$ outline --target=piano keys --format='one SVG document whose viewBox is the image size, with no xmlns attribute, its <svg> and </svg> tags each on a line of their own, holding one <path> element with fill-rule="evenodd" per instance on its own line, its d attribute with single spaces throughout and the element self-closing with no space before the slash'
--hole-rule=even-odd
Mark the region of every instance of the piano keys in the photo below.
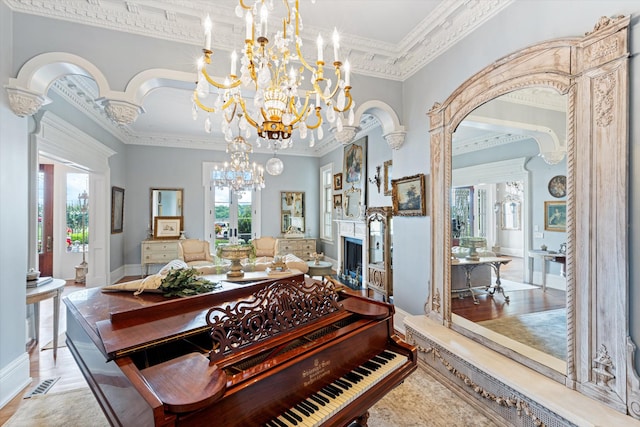
<svg viewBox="0 0 640 427">
<path fill-rule="evenodd" d="M 167 301 L 158 295 L 105 294 L 95 289 L 79 291 L 64 298 L 68 311 L 67 344 L 108 419 L 114 425 L 147 425 L 151 426 L 204 425 L 239 426 L 256 425 L 346 425 L 357 419 L 365 421 L 368 408 L 417 368 L 416 349 L 400 340 L 393 330 L 393 305 L 337 292 L 333 285 L 307 279 L 301 275 L 286 279 L 274 279 L 249 285 L 225 285 L 214 293 Z"/>
</svg>

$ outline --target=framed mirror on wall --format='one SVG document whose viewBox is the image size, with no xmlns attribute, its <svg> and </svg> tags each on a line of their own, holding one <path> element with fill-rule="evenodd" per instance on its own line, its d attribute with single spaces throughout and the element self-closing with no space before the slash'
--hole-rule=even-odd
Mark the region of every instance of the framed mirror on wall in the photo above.
<svg viewBox="0 0 640 427">
<path fill-rule="evenodd" d="M 608 404 L 626 393 L 627 382 L 636 377 L 625 347 L 629 334 L 625 310 L 613 310 L 606 308 L 629 302 L 625 229 L 616 225 L 626 222 L 627 203 L 625 191 L 615 194 L 610 188 L 626 188 L 627 173 L 628 59 L 627 37 L 629 17 L 603 18 L 586 37 L 555 40 L 532 46 L 498 60 L 467 80 L 442 104 L 436 103 L 430 112 L 432 197 L 433 265 L 429 299 L 424 308 L 430 318 L 560 383 L 572 384 L 572 388 Z M 558 243 L 557 250 L 566 250 L 565 289 L 560 309 L 566 313 L 565 332 L 560 345 L 565 351 L 560 357 L 529 349 L 515 351 L 508 340 L 486 334 L 477 325 L 466 320 L 462 311 L 456 313 L 451 295 L 451 245 L 453 233 L 451 221 L 451 188 L 460 181 L 457 171 L 473 166 L 462 161 L 465 149 L 454 141 L 468 129 L 495 128 L 497 124 L 502 126 L 500 133 L 523 139 L 518 143 L 504 137 L 505 143 L 521 150 L 527 145 L 536 152 L 521 152 L 525 159 L 525 177 L 531 180 L 525 183 L 521 227 L 525 229 L 523 251 L 541 244 L 541 240 L 559 236 L 567 240 Z M 534 117 L 521 111 L 532 104 L 521 100 L 540 97 L 557 98 L 563 101 L 539 104 L 537 117 L 547 117 L 546 123 L 531 123 L 524 119 Z M 566 198 L 555 205 L 548 204 L 548 181 L 555 176 L 566 176 L 566 188 L 554 192 Z M 604 349 L 616 370 L 615 377 L 622 379 L 615 383 L 598 379 L 614 375 L 605 367 L 592 365 L 592 361 L 598 361 Z M 509 98 L 520 99 L 507 114 L 496 118 L 491 115 Z M 550 225 L 552 215 L 563 231 L 546 231 L 544 225 Z M 540 168 L 533 171 L 533 160 L 547 163 L 548 175 Z M 592 215 L 606 205 L 610 215 Z M 484 159 L 488 162 L 493 156 L 478 153 L 474 160 Z M 497 196 L 487 204 L 491 207 L 502 200 Z M 564 105 L 562 111 L 549 108 L 551 104 Z M 487 183 L 484 176 L 474 184 Z M 485 169 L 495 173 L 497 168 L 493 166 Z M 555 138 L 548 129 L 555 130 Z"/>
<path fill-rule="evenodd" d="M 280 192 L 281 204 L 280 202 L 281 210 L 281 233 L 294 232 L 305 233 L 305 192 L 287 191 Z"/>
<path fill-rule="evenodd" d="M 183 217 L 180 224 L 183 230 L 184 228 L 183 218 L 184 220 L 183 199 L 184 196 L 182 188 L 150 188 L 150 219 L 148 227 L 150 231 L 153 231 L 155 227 L 155 217 Z"/>
</svg>

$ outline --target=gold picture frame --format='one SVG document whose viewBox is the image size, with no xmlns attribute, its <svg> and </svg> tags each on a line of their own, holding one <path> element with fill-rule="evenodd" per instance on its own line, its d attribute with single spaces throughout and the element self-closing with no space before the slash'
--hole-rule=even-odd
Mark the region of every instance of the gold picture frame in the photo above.
<svg viewBox="0 0 640 427">
<path fill-rule="evenodd" d="M 384 162 L 384 168 L 383 172 L 384 176 L 384 195 L 387 196 L 391 196 L 392 194 L 392 160 L 389 160 Z"/>
<path fill-rule="evenodd" d="M 156 216 L 154 219 L 154 233 L 153 235 L 154 239 L 160 239 L 165 240 L 178 239 L 181 234 L 183 216 Z"/>
<path fill-rule="evenodd" d="M 544 201 L 545 217 L 545 230 L 547 231 L 566 232 L 566 201 Z"/>
<path fill-rule="evenodd" d="M 426 216 L 425 174 L 418 174 L 394 180 L 392 180 L 392 190 L 393 216 Z"/>
<path fill-rule="evenodd" d="M 333 190 L 341 190 L 342 188 L 342 180 L 343 174 L 341 173 L 337 173 L 333 175 Z"/>
</svg>

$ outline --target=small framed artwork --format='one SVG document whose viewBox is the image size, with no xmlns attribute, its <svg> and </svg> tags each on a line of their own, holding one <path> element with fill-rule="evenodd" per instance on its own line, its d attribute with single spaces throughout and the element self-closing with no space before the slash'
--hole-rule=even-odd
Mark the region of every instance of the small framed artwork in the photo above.
<svg viewBox="0 0 640 427">
<path fill-rule="evenodd" d="M 562 175 L 557 175 L 550 180 L 548 184 L 548 190 L 551 195 L 556 198 L 561 198 L 566 196 L 566 176 Z"/>
<path fill-rule="evenodd" d="M 400 216 L 426 216 L 425 177 L 424 173 L 394 180 L 392 180 L 392 189 L 393 215 Z"/>
<path fill-rule="evenodd" d="M 392 160 L 389 160 L 384 162 L 384 195 L 387 196 L 391 196 L 392 194 Z"/>
<path fill-rule="evenodd" d="M 112 188 L 111 211 L 111 233 L 115 234 L 123 232 L 123 221 L 124 195 L 125 189 L 113 186 Z"/>
<path fill-rule="evenodd" d="M 544 205 L 545 211 L 545 231 L 551 231 L 566 232 L 566 201 L 545 201 Z"/>
<path fill-rule="evenodd" d="M 338 209 L 342 207 L 342 194 L 336 194 L 334 195 L 333 196 L 333 205 L 334 209 Z"/>
<path fill-rule="evenodd" d="M 341 190 L 342 188 L 342 173 L 338 173 L 333 175 L 333 189 L 336 190 Z"/>
<path fill-rule="evenodd" d="M 154 219 L 154 239 L 178 239 L 181 234 L 183 216 L 156 216 Z"/>
</svg>

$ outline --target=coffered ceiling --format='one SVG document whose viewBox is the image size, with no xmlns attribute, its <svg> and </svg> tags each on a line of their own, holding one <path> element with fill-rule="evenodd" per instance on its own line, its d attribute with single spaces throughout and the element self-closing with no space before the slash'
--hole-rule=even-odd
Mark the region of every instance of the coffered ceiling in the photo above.
<svg viewBox="0 0 640 427">
<path fill-rule="evenodd" d="M 341 34 L 341 50 L 351 63 L 353 73 L 398 81 L 403 81 L 511 3 L 510 0 L 300 0 L 300 7 L 304 27 L 301 31 L 305 48 L 313 50 L 315 37 L 319 33 L 330 35 L 335 26 Z M 202 19 L 208 14 L 212 17 L 214 29 L 213 49 L 229 51 L 242 45 L 244 34 L 243 20 L 235 15 L 236 0 L 49 0 L 3 0 L 14 12 L 43 16 L 134 34 L 186 43 L 199 46 L 203 44 Z M 83 109 L 87 114 L 121 138 L 125 143 L 199 147 L 210 146 L 212 137 L 204 132 L 201 123 L 194 123 L 190 114 L 177 115 L 174 111 L 191 111 L 191 88 L 177 87 L 162 87 L 151 92 L 144 99 L 144 111 L 133 124 L 122 126 L 111 123 L 100 106 L 89 106 L 97 91 L 89 79 L 68 76 L 54 84 L 54 90 Z M 321 155 L 332 149 L 335 142 L 330 136 L 311 149 L 301 142 L 290 154 Z M 366 116 L 360 127 L 376 126 L 375 120 Z M 213 141 L 220 149 L 224 147 L 222 136 L 218 135 Z M 177 117 L 189 117 L 188 121 Z M 276 5 L 281 1 L 273 0 Z"/>
</svg>

